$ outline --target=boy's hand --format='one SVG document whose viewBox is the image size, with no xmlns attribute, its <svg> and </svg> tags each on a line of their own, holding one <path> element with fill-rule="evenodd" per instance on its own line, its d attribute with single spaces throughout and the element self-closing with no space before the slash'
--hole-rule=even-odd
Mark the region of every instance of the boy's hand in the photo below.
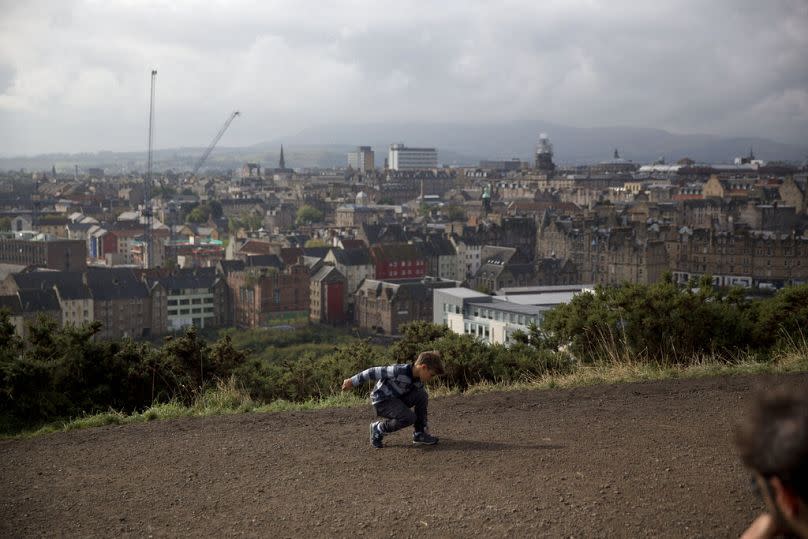
<svg viewBox="0 0 808 539">
<path fill-rule="evenodd" d="M 349 390 L 353 388 L 354 387 L 351 378 L 348 378 L 343 381 L 342 386 L 342 390 Z"/>
</svg>

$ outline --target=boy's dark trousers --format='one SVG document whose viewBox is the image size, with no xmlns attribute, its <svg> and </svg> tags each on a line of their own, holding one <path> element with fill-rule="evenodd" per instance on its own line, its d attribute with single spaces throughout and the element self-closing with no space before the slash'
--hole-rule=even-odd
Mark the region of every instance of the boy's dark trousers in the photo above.
<svg viewBox="0 0 808 539">
<path fill-rule="evenodd" d="M 414 424 L 415 432 L 424 432 L 427 425 L 428 394 L 424 388 L 416 388 L 398 398 L 392 398 L 373 404 L 378 416 L 385 419 L 380 425 L 382 433 L 391 433 Z"/>
</svg>

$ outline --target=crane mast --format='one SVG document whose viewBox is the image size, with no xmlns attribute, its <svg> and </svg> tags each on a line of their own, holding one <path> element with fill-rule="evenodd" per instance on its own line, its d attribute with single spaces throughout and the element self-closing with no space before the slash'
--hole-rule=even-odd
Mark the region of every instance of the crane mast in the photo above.
<svg viewBox="0 0 808 539">
<path fill-rule="evenodd" d="M 150 107 L 148 137 L 147 171 L 144 186 L 144 202 L 143 206 L 144 226 L 144 235 L 143 264 L 146 269 L 150 268 L 153 264 L 153 237 L 152 233 L 153 223 L 152 192 L 153 144 L 154 120 L 154 108 L 155 86 L 157 71 L 152 69 L 151 74 Z"/>
<path fill-rule="evenodd" d="M 231 113 L 231 114 L 214 138 L 194 167 L 192 172 L 192 176 L 195 176 L 218 142 L 233 120 L 241 114 L 238 110 Z"/>
</svg>

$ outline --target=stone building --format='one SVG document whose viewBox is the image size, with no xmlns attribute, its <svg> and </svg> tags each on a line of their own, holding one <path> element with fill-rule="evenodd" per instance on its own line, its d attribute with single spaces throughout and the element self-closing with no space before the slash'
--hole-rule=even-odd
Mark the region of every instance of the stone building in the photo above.
<svg viewBox="0 0 808 539">
<path fill-rule="evenodd" d="M 280 271 L 274 268 L 247 267 L 242 271 L 231 272 L 227 277 L 228 286 L 231 290 L 234 307 L 234 325 L 244 328 L 266 327 L 271 320 L 308 315 L 310 298 L 310 282 L 308 268 L 302 264 L 295 264 Z"/>
<path fill-rule="evenodd" d="M 331 265 L 323 264 L 310 278 L 310 320 L 321 323 L 333 324 L 342 323 L 346 320 L 347 308 L 347 281 L 337 268 Z"/>
<path fill-rule="evenodd" d="M 727 286 L 778 288 L 783 286 L 808 282 L 808 238 L 804 235 L 749 231 L 736 231 L 732 233 L 710 229 L 692 229 L 683 226 L 679 232 L 675 254 L 671 262 L 673 276 L 676 282 L 685 283 L 706 274 L 711 275 L 716 285 Z"/>
<path fill-rule="evenodd" d="M 354 295 L 355 309 L 355 322 L 361 328 L 392 335 L 399 335 L 402 324 L 420 320 L 431 321 L 433 317 L 433 309 L 432 289 L 437 288 L 449 288 L 457 286 L 455 281 L 414 280 L 410 281 L 389 282 L 373 279 L 367 279 L 360 284 Z"/>
<path fill-rule="evenodd" d="M 804 174 L 802 177 L 788 176 L 779 187 L 779 195 L 784 204 L 795 207 L 798 214 L 806 214 L 808 211 L 808 180 Z"/>
<path fill-rule="evenodd" d="M 479 269 L 471 281 L 472 286 L 476 289 L 491 292 L 503 287 L 509 287 L 528 286 L 536 284 L 535 268 L 532 262 L 521 261 L 517 255 L 516 249 L 512 247 L 491 246 L 487 245 L 482 248 L 481 256 L 482 262 Z"/>
<path fill-rule="evenodd" d="M 30 266 L 37 266 L 50 269 L 68 271 L 81 271 L 86 268 L 87 250 L 87 243 L 81 240 L 51 239 L 28 239 L 0 238 L 0 263 L 16 264 Z"/>
</svg>

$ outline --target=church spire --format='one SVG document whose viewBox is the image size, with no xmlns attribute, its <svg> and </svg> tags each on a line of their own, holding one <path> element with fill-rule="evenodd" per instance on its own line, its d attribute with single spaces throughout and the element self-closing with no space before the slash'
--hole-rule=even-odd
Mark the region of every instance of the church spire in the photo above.
<svg viewBox="0 0 808 539">
<path fill-rule="evenodd" d="M 285 165 L 285 161 L 284 156 L 283 147 L 281 144 L 280 153 L 279 167 L 282 171 L 286 168 Z"/>
</svg>

